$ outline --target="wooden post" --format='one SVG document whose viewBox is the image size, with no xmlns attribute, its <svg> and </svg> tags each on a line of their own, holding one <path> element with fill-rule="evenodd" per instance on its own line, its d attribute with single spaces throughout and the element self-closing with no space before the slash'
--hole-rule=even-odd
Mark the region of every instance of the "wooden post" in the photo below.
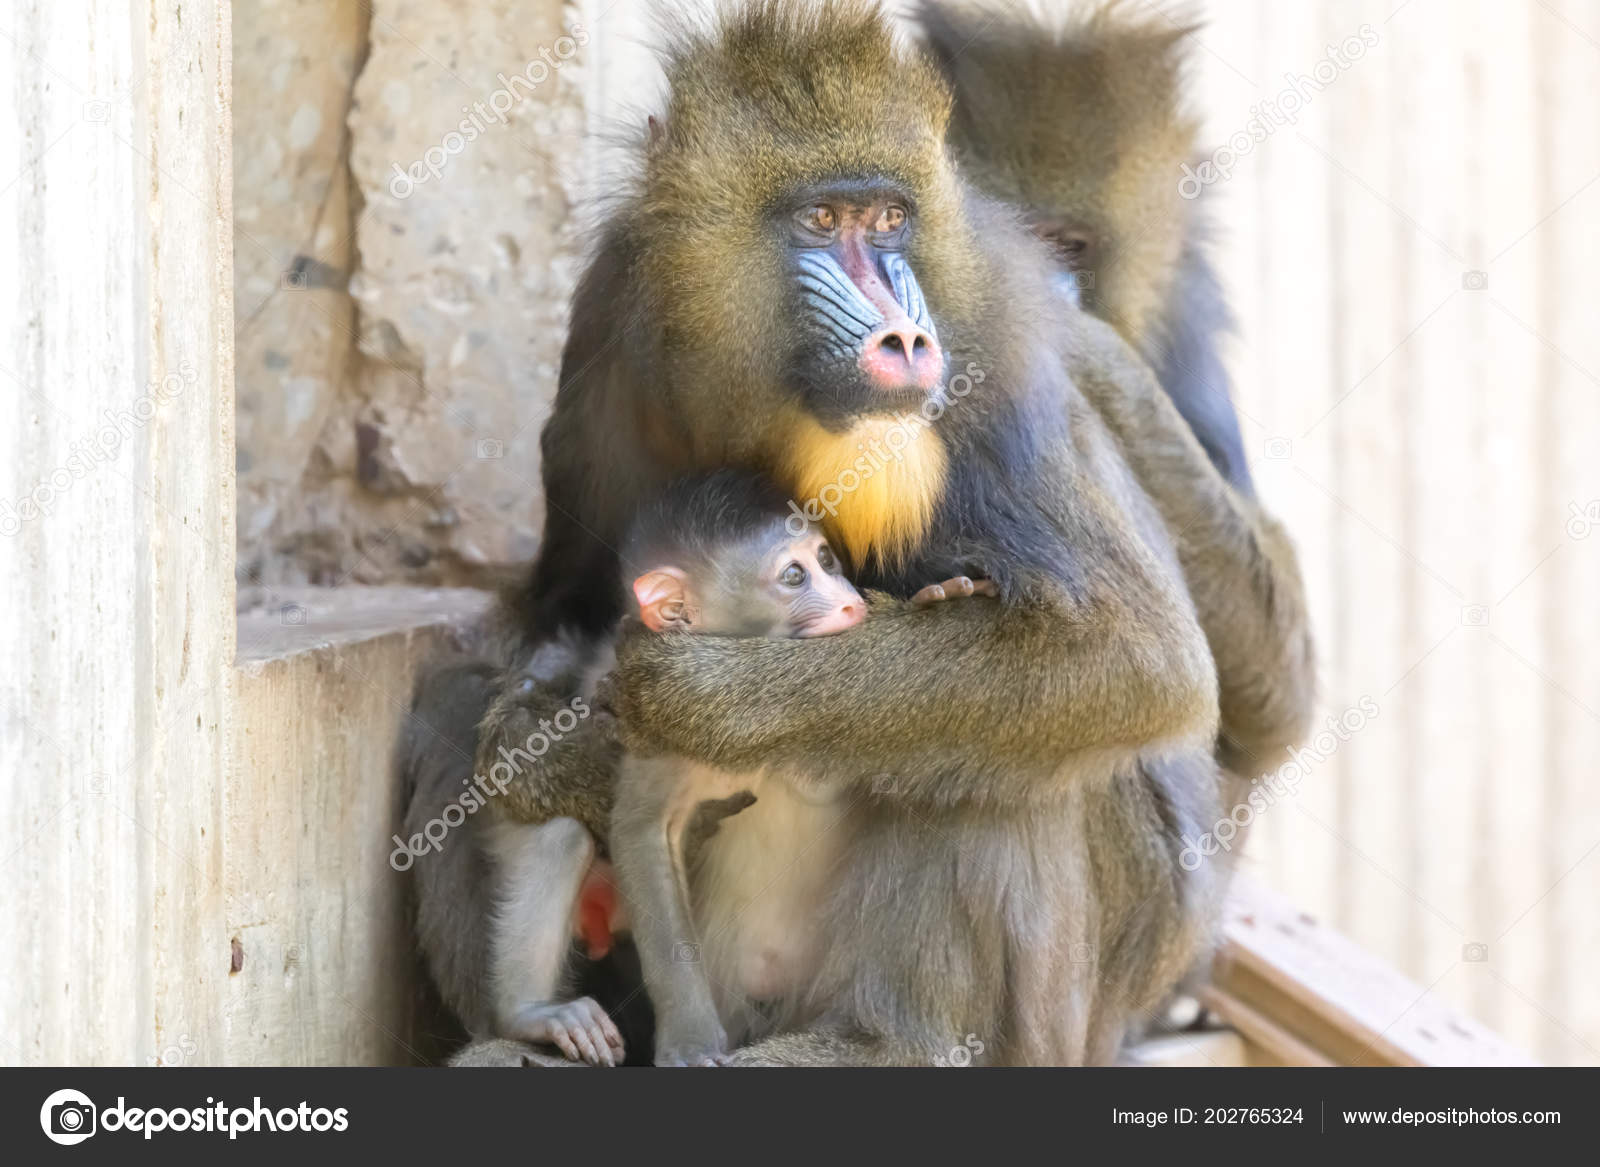
<svg viewBox="0 0 1600 1167">
<path fill-rule="evenodd" d="M 8 908 L 0 916 L 0 1061 L 11 1063 L 221 1062 L 226 1058 L 221 1000 L 229 968 L 221 852 L 234 670 L 234 542 L 230 15 L 228 0 L 0 0 L 0 272 L 0 757 L 0 801 L 8 828 L 0 852 Z"/>
</svg>

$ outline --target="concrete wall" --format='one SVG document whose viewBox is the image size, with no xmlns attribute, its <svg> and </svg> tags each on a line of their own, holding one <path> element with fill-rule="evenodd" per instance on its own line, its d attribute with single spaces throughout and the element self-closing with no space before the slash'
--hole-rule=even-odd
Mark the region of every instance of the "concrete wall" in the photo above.
<svg viewBox="0 0 1600 1167">
<path fill-rule="evenodd" d="M 11 829 L 0 859 L 8 890 L 0 921 L 0 1064 L 408 1063 L 437 1054 L 431 1033 L 417 1031 L 418 989 L 401 877 L 388 862 L 401 801 L 393 759 L 418 665 L 453 644 L 487 604 L 483 593 L 318 592 L 254 596 L 236 628 L 230 27 L 228 5 L 179 0 L 0 7 L 0 68 L 16 82 L 0 87 L 0 533 L 0 702 L 0 797 Z"/>
<path fill-rule="evenodd" d="M 307 571 L 316 539 L 307 546 L 305 534 L 320 521 L 307 487 L 326 462 L 318 447 L 326 429 L 349 429 L 347 387 L 354 370 L 357 318 L 347 287 L 356 251 L 347 115 L 357 74 L 366 54 L 368 6 L 357 0 L 277 0 L 236 5 L 235 22 L 235 271 L 239 536 L 245 577 L 259 573 L 258 563 L 304 546 Z"/>
<path fill-rule="evenodd" d="M 594 12 L 555 0 L 286 0 L 274 5 L 239 5 L 236 68 L 245 112 L 239 121 L 241 233 L 239 245 L 241 577 L 254 582 L 481 582 L 532 556 L 542 514 L 536 440 L 555 386 L 568 301 L 580 266 L 577 206 L 582 185 L 593 175 L 587 130 L 599 88 L 590 60 L 602 38 L 637 26 L 640 6 Z"/>
<path fill-rule="evenodd" d="M 196 1060 L 249 1065 L 426 1064 L 441 1057 L 443 1033 L 430 1023 L 408 908 L 408 878 L 390 863 L 404 808 L 396 756 L 419 667 L 469 643 L 462 635 L 486 609 L 490 596 L 476 591 L 348 588 L 280 590 L 272 603 L 241 616 L 233 749 L 223 855 L 229 973 L 220 1007 L 224 1021 L 223 1046 L 196 1051 Z"/>
<path fill-rule="evenodd" d="M 0 6 L 0 272 L 0 606 L 0 799 L 11 827 L 0 863 L 8 893 L 0 921 L 0 1061 L 141 1063 L 184 1038 L 214 1059 L 222 1048 L 219 1001 L 228 972 L 223 879 L 224 778 L 231 766 L 234 534 L 229 9 L 216 0 L 61 0 Z"/>
</svg>

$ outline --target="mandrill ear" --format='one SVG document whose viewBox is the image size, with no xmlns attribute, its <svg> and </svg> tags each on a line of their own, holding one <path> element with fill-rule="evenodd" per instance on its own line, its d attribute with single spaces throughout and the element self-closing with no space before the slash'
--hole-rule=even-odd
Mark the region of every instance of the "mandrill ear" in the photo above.
<svg viewBox="0 0 1600 1167">
<path fill-rule="evenodd" d="M 670 629 L 686 628 L 689 623 L 685 612 L 687 597 L 686 574 L 676 567 L 665 567 L 652 570 L 637 577 L 633 583 L 633 591 L 639 605 L 641 620 L 653 631 L 660 632 Z"/>
</svg>

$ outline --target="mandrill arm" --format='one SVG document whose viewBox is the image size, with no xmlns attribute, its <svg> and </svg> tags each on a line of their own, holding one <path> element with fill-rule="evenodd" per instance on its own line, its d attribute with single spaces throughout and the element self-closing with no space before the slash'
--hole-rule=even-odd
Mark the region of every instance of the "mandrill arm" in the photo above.
<svg viewBox="0 0 1600 1167">
<path fill-rule="evenodd" d="M 818 783 L 866 783 L 876 793 L 946 804 L 988 798 L 1015 805 L 1019 782 L 1055 791 L 1082 760 L 1104 775 L 1119 758 L 1195 744 L 1208 748 L 1217 724 L 1213 663 L 1188 602 L 1098 488 L 1068 469 L 1064 505 L 1052 519 L 1076 563 L 1076 591 L 1052 580 L 1037 580 L 1010 601 L 975 596 L 920 609 L 877 595 L 863 626 L 837 636 L 791 640 L 653 634 L 636 625 L 623 633 L 608 696 L 630 750 L 678 753 L 725 769 L 746 770 L 769 765 Z"/>
<path fill-rule="evenodd" d="M 1283 751 L 1304 739 L 1314 697 L 1314 658 L 1305 593 L 1293 545 L 1280 524 L 1218 472 L 1171 401 L 1110 329 L 1086 318 L 1074 379 L 1121 446 L 1122 455 L 1160 512 L 1174 540 L 1186 582 L 1216 662 L 1221 716 L 1218 760 L 1237 773 L 1255 773 L 1281 763 Z"/>
<path fill-rule="evenodd" d="M 590 704 L 557 686 L 513 675 L 493 701 L 480 725 L 475 772 L 493 793 L 492 802 L 502 816 L 516 823 L 539 824 L 563 815 L 580 821 L 603 846 L 608 841 L 616 771 L 621 753 L 608 727 L 592 715 Z M 569 730 L 561 730 L 571 717 L 575 722 Z"/>
</svg>

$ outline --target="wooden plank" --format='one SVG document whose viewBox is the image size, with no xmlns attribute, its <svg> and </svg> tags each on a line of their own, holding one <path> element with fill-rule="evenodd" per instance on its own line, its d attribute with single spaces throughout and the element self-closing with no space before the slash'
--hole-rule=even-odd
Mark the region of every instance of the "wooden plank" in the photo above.
<svg viewBox="0 0 1600 1167">
<path fill-rule="evenodd" d="M 1143 1067 L 1177 1067 L 1244 1066 L 1252 1063 L 1245 1039 L 1237 1032 L 1225 1030 L 1203 1032 L 1167 1034 L 1140 1042 L 1129 1049 L 1123 1058 L 1127 1064 Z"/>
<path fill-rule="evenodd" d="M 1535 1061 L 1352 942 L 1246 877 L 1237 878 L 1226 910 L 1225 943 L 1214 964 L 1212 985 L 1201 998 L 1241 1033 L 1295 1065 L 1533 1065 Z"/>
<path fill-rule="evenodd" d="M 1263 1054 L 1261 1060 L 1273 1065 L 1296 1066 L 1330 1066 L 1334 1062 L 1311 1045 L 1302 1040 L 1277 1021 L 1251 1006 L 1245 998 L 1208 984 L 1199 991 L 1200 1000 L 1217 1016 L 1225 1020 Z"/>
</svg>

